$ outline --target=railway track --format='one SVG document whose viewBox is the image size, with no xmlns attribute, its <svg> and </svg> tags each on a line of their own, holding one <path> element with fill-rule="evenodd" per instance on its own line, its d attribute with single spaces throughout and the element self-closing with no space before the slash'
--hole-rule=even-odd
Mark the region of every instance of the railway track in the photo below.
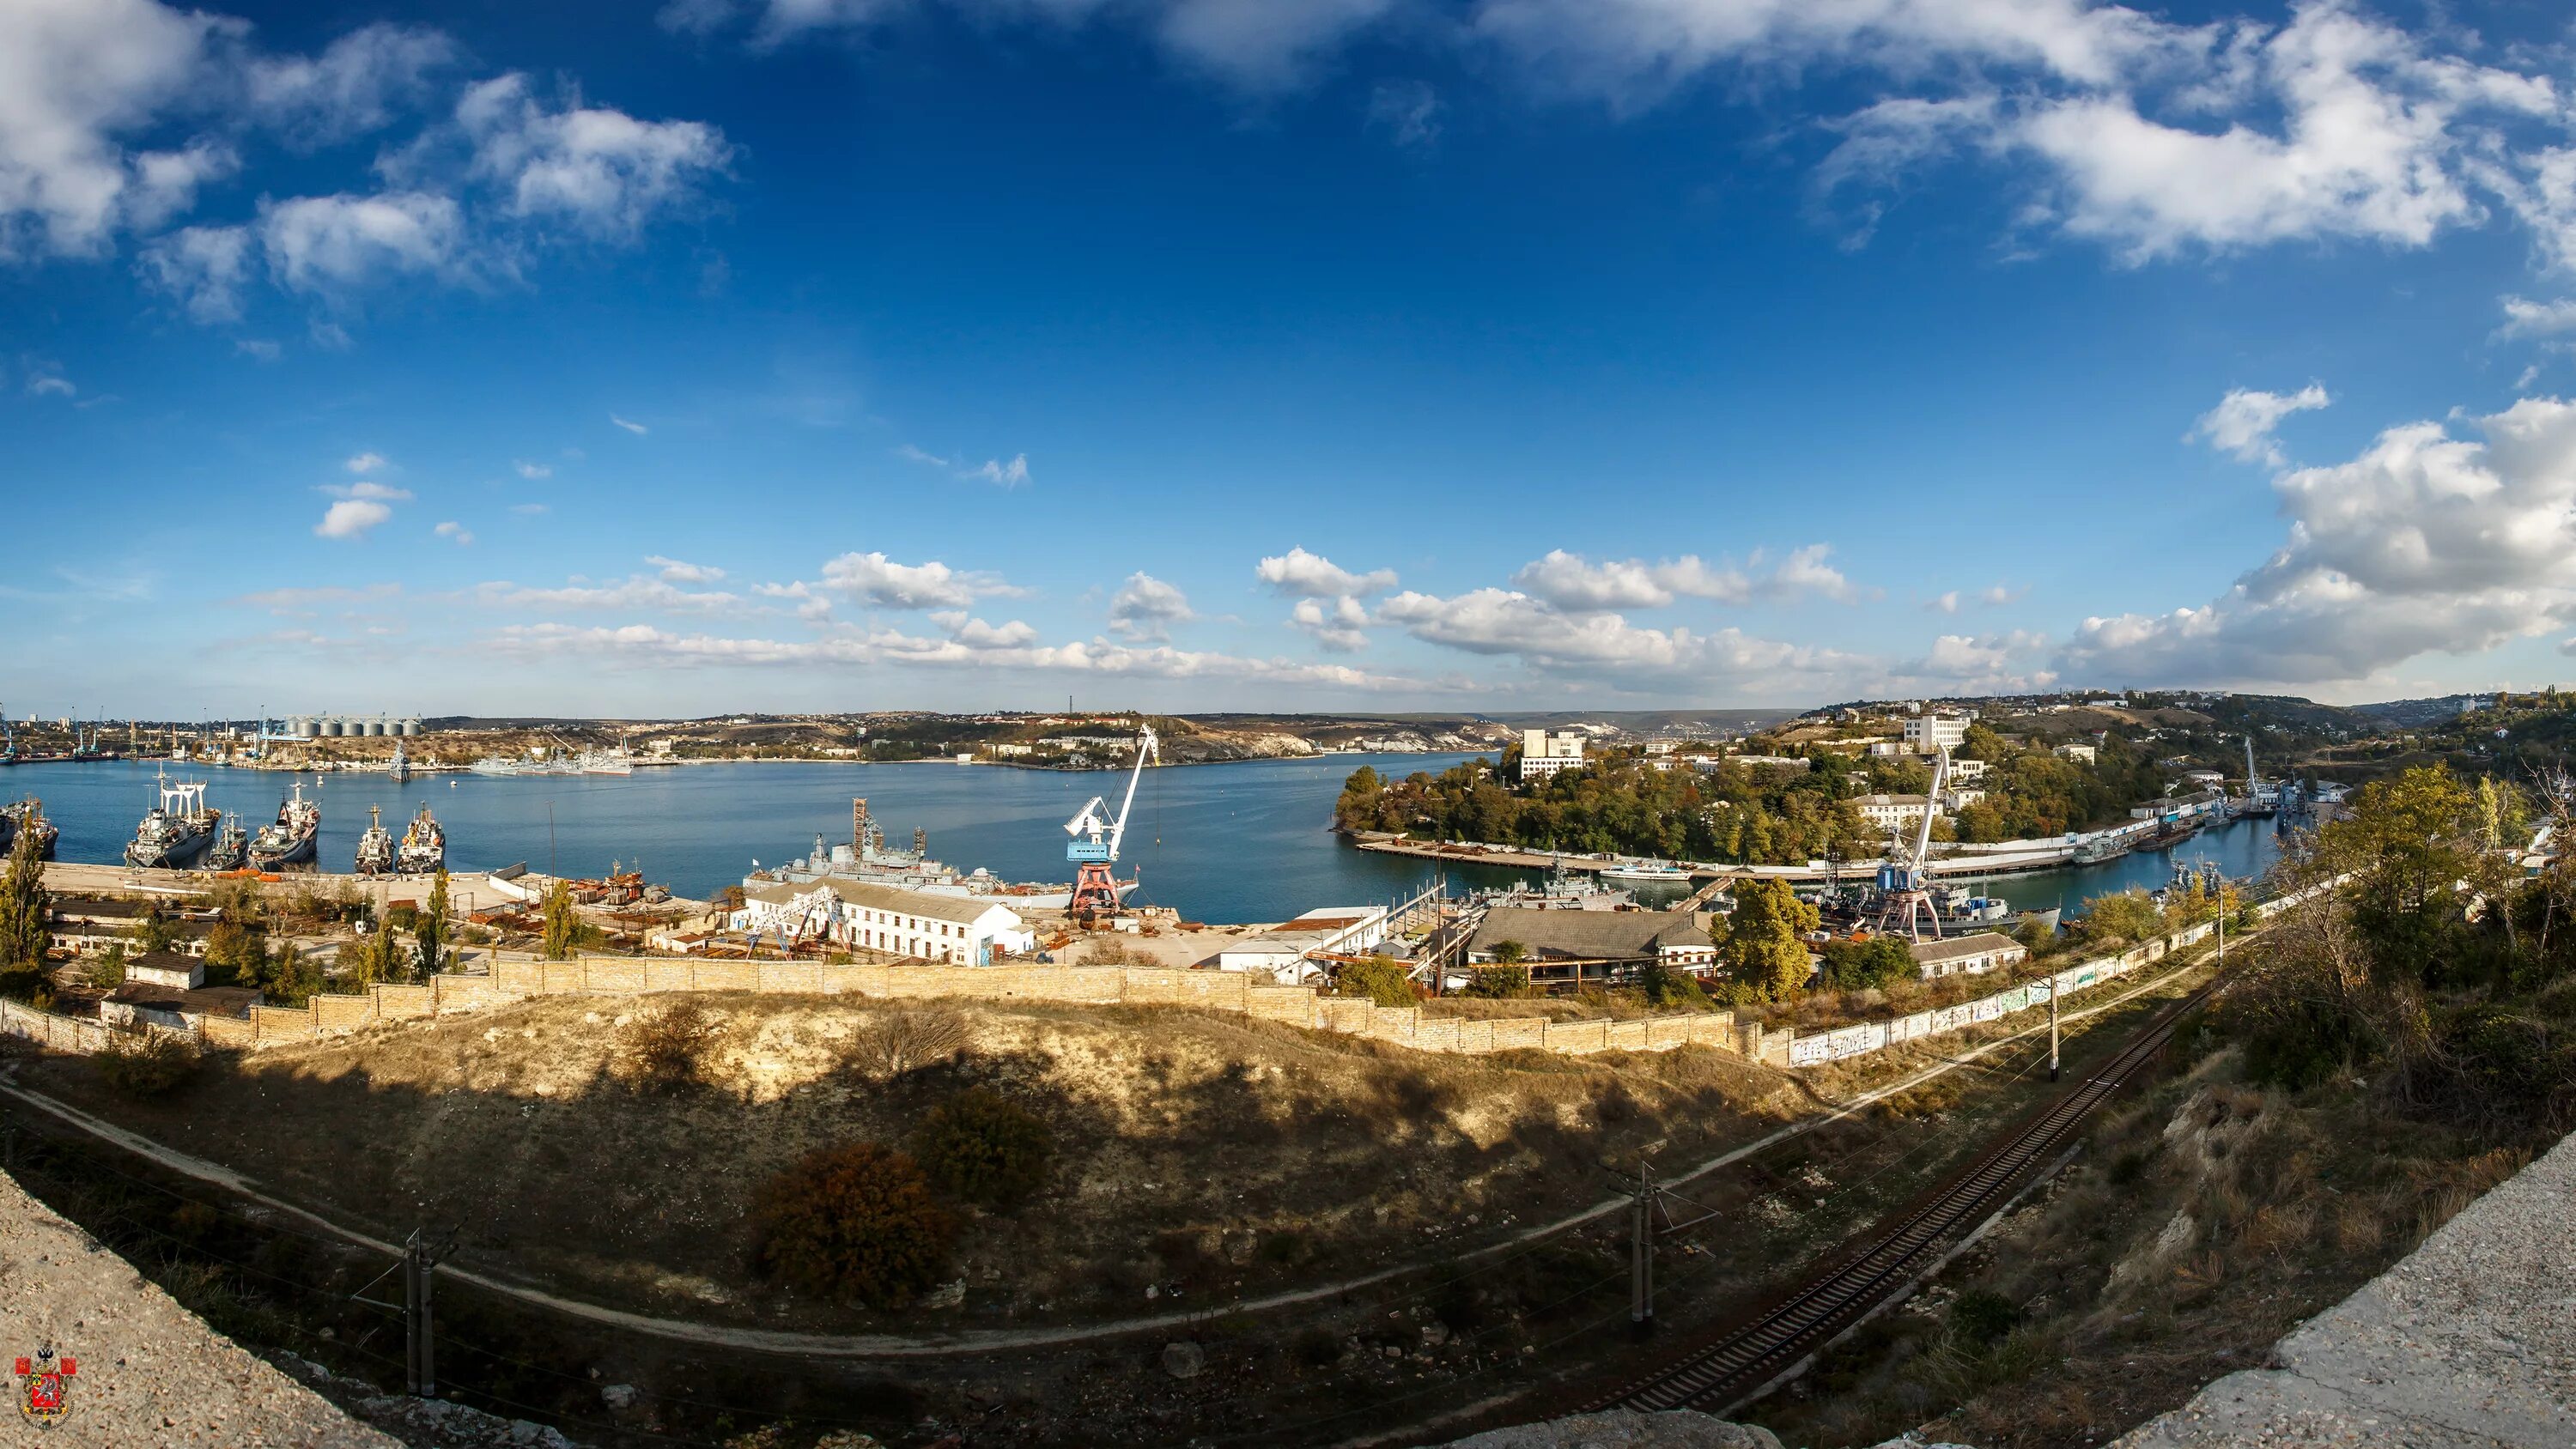
<svg viewBox="0 0 2576 1449">
<path fill-rule="evenodd" d="M 2122 1050 L 2057 1101 L 2040 1108 L 1962 1169 L 1843 1248 L 1802 1285 L 1765 1305 L 1747 1320 L 1678 1360 L 1589 1401 L 1585 1410 L 1698 1408 L 1722 1414 L 1758 1396 L 1929 1269 L 1953 1240 L 2001 1208 L 2070 1140 L 2079 1124 L 2165 1046 L 2180 1019 L 2218 989 L 2215 980 L 2170 1006 Z"/>
</svg>

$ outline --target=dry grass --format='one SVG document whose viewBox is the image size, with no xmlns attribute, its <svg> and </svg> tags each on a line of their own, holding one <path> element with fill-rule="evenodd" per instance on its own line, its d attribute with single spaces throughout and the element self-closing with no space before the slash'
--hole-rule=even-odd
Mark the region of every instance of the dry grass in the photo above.
<svg viewBox="0 0 2576 1449">
<path fill-rule="evenodd" d="M 663 1003 L 563 997 L 256 1054 L 150 1104 L 115 1101 L 87 1073 L 40 1066 L 43 1087 L 351 1221 L 398 1233 L 419 1220 L 463 1226 L 469 1255 L 585 1297 L 696 1318 L 860 1326 L 873 1317 L 778 1297 L 760 1284 L 742 1231 L 752 1185 L 813 1149 L 854 1140 L 901 1141 L 923 1114 L 967 1088 L 982 1088 L 1042 1116 L 1057 1144 L 1049 1187 L 1006 1223 L 969 1212 L 956 1263 L 970 1287 L 964 1322 L 1130 1313 L 1172 1301 L 1207 1302 L 1426 1257 L 1595 1200 L 1603 1157 L 1660 1142 L 1674 1156 L 1698 1156 L 1759 1133 L 1807 1106 L 1778 1076 L 1709 1049 L 1574 1059 L 1536 1054 L 1450 1058 L 1240 1017 L 1168 1008 L 981 1005 L 931 1008 L 830 998 L 711 996 L 697 1091 L 639 1094 L 618 1080 L 622 1037 Z"/>
</svg>

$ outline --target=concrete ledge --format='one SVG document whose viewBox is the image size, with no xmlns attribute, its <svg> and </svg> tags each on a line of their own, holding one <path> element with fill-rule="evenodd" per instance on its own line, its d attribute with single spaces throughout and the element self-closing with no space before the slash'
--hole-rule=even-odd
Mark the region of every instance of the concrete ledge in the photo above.
<svg viewBox="0 0 2576 1449">
<path fill-rule="evenodd" d="M 2284 1449 L 2363 1444 L 2561 1449 L 2576 1442 L 2576 1221 L 2576 1137 L 2569 1138 L 2458 1215 L 2394 1268 L 2281 1340 L 2273 1368 L 2236 1373 L 2212 1384 L 2191 1402 L 2118 1440 L 2113 1449 L 2204 1449 L 2252 1443 Z"/>
</svg>

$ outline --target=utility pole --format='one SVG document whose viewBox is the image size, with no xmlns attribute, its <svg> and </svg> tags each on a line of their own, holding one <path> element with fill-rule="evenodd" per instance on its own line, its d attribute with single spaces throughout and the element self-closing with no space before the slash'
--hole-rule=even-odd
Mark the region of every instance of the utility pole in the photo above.
<svg viewBox="0 0 2576 1449">
<path fill-rule="evenodd" d="M 1656 1192 L 1651 1175 L 1651 1164 L 1642 1164 L 1632 1211 L 1631 1229 L 1632 1263 L 1632 1331 L 1641 1335 L 1651 1331 L 1654 1317 L 1653 1294 L 1653 1211 Z"/>
<path fill-rule="evenodd" d="M 2050 1029 L 2050 1052 L 2049 1079 L 2054 1084 L 2060 1077 L 2059 993 L 2057 978 L 2052 976 L 2049 983 Z"/>
<path fill-rule="evenodd" d="M 434 1271 L 443 1257 L 453 1248 L 453 1237 L 438 1245 L 430 1244 L 416 1228 L 405 1242 L 403 1264 L 406 1341 L 406 1391 L 420 1398 L 437 1397 L 434 1357 L 433 1305 Z"/>
</svg>

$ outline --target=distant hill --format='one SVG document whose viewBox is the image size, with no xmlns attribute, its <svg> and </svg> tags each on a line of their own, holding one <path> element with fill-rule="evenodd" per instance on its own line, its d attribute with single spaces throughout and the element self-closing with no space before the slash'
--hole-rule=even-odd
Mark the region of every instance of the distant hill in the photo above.
<svg viewBox="0 0 2576 1449">
<path fill-rule="evenodd" d="M 2448 696 L 2392 701 L 2351 706 L 2352 712 L 2368 716 L 2383 724 L 2403 728 L 2419 728 L 2445 722 L 2465 712 L 2475 704 L 2491 701 L 2492 695 L 2455 694 Z"/>
</svg>

